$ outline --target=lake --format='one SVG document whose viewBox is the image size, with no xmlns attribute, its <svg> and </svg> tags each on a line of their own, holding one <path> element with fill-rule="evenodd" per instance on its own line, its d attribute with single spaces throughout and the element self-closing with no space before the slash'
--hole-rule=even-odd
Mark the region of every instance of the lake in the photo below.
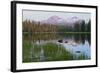
<svg viewBox="0 0 100 73">
<path fill-rule="evenodd" d="M 37 62 L 52 61 L 62 61 L 77 60 L 86 60 L 91 59 L 91 42 L 90 33 L 86 34 L 74 34 L 58 33 L 52 33 L 46 34 L 48 33 L 44 34 L 45 33 L 41 34 L 34 34 L 30 36 L 29 35 L 24 37 L 23 46 L 24 44 L 23 49 L 24 49 L 23 54 L 23 62 Z M 27 49 L 26 47 L 27 45 Z"/>
</svg>

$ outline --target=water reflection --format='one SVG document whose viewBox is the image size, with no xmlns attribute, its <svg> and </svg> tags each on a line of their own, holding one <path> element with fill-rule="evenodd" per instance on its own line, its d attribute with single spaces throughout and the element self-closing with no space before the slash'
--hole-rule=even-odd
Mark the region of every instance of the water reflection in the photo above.
<svg viewBox="0 0 100 73">
<path fill-rule="evenodd" d="M 91 43 L 91 34 L 90 33 L 88 34 L 69 34 L 61 33 L 58 35 L 62 36 L 62 39 L 70 39 L 74 41 L 76 42 L 74 43 L 80 43 L 84 44 L 86 39 L 89 43 L 90 45 Z"/>
<path fill-rule="evenodd" d="M 74 34 L 58 33 L 30 33 L 32 34 L 26 33 L 28 34 L 23 33 L 24 36 L 23 39 L 30 42 L 31 46 L 30 45 L 28 49 L 27 47 L 27 51 L 31 53 L 26 54 L 28 55 L 27 57 L 28 61 L 25 61 L 26 59 L 25 55 L 24 55 L 23 56 L 23 61 L 25 62 L 35 62 L 50 61 L 56 61 L 71 60 L 86 60 L 91 58 L 91 51 L 90 47 L 91 43 L 91 39 L 90 35 L 91 35 L 90 33 L 86 34 Z M 24 42 L 23 40 L 23 44 L 27 44 Z M 23 54 L 25 53 L 23 51 Z M 25 47 L 24 45 L 23 47 Z"/>
</svg>

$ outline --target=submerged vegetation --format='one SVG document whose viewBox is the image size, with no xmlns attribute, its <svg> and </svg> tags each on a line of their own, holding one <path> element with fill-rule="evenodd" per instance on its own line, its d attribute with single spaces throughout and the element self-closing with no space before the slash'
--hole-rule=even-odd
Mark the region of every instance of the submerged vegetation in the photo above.
<svg viewBox="0 0 100 73">
<path fill-rule="evenodd" d="M 24 44 L 23 47 L 24 51 L 23 49 L 23 62 L 37 62 L 52 61 L 57 61 L 72 60 L 76 60 L 74 59 L 78 60 L 82 60 L 87 59 L 85 55 L 84 54 L 80 54 L 77 58 L 76 57 L 75 59 L 76 55 L 65 49 L 62 45 L 58 45 L 54 43 L 49 43 L 38 45 L 35 43 L 32 44 L 31 42 L 32 46 L 30 45 L 28 45 L 30 44 L 25 41 L 23 44 Z"/>
</svg>

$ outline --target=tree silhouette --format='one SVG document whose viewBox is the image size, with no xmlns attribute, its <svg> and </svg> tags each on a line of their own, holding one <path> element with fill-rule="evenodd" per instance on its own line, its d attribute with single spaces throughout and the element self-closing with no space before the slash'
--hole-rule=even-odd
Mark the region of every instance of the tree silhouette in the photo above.
<svg viewBox="0 0 100 73">
<path fill-rule="evenodd" d="M 76 22 L 74 25 L 74 31 L 76 32 L 80 32 L 81 27 L 79 26 L 81 26 L 79 22 Z"/>
<path fill-rule="evenodd" d="M 87 28 L 88 32 L 91 32 L 91 21 L 90 19 L 87 25 L 88 30 Z"/>
<path fill-rule="evenodd" d="M 83 20 L 81 24 L 81 30 L 79 31 L 84 32 L 85 32 L 85 21 Z"/>
</svg>

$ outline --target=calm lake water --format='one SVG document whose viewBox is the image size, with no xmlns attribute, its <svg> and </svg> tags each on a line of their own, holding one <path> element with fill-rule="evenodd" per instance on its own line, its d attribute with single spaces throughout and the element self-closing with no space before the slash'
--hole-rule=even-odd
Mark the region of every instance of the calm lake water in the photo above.
<svg viewBox="0 0 100 73">
<path fill-rule="evenodd" d="M 29 62 L 35 62 L 50 61 L 55 61 L 70 60 L 86 60 L 91 59 L 91 47 L 90 34 L 65 34 L 67 35 L 63 34 L 60 34 L 60 37 L 52 39 L 51 40 L 49 36 L 48 39 L 44 40 L 43 41 L 43 37 L 41 40 L 41 38 L 37 40 L 31 40 L 31 49 L 30 47 L 29 51 L 30 52 L 27 59 L 29 59 Z M 35 38 L 34 36 L 31 38 Z M 56 37 L 55 35 L 54 37 Z"/>
</svg>

